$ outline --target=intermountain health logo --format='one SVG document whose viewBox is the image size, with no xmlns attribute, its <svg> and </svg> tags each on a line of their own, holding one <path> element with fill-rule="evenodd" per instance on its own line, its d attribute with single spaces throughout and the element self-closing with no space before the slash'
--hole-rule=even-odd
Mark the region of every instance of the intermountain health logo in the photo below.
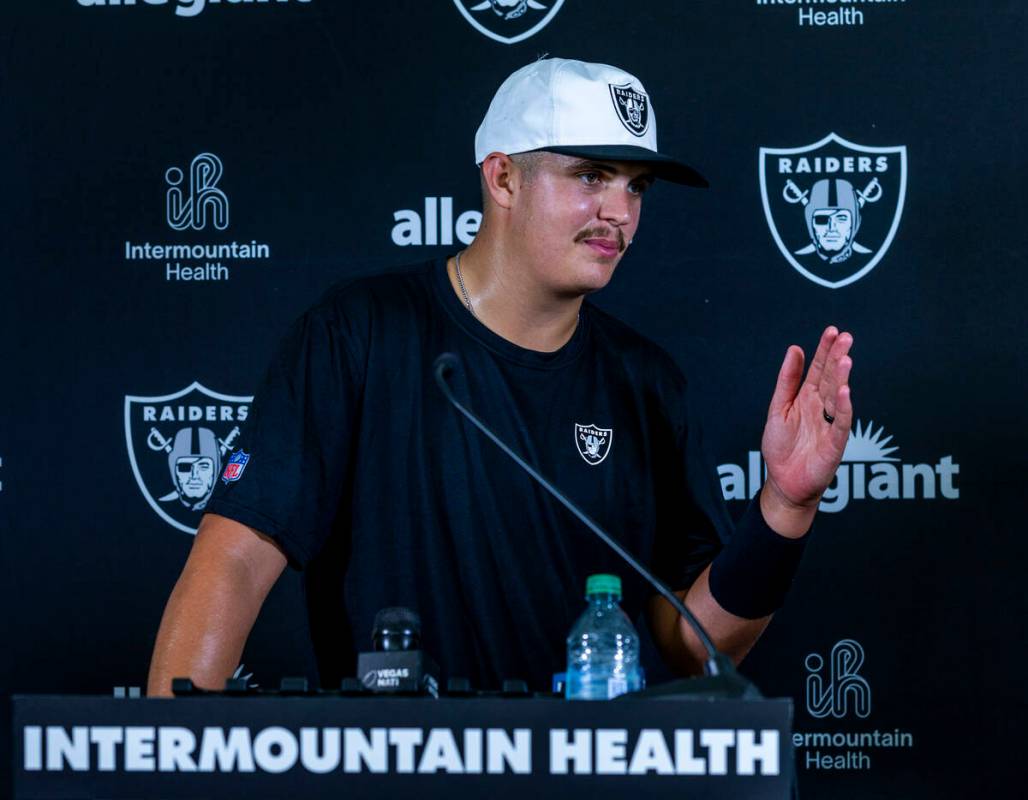
<svg viewBox="0 0 1028 800">
<path fill-rule="evenodd" d="M 806 711 L 814 718 L 824 718 L 830 716 L 837 718 L 845 717 L 852 711 L 857 717 L 864 718 L 869 716 L 871 708 L 871 690 L 867 681 L 858 674 L 864 662 L 864 650 L 857 641 L 845 639 L 838 642 L 832 647 L 826 667 L 825 660 L 819 653 L 810 653 L 805 660 L 805 666 L 808 672 L 806 683 Z"/>
<path fill-rule="evenodd" d="M 553 19 L 563 4 L 564 0 L 548 0 L 542 3 L 538 0 L 454 0 L 454 3 L 461 14 L 474 28 L 484 35 L 496 41 L 506 44 L 512 44 L 527 39 L 541 30 Z"/>
<path fill-rule="evenodd" d="M 841 463 L 830 486 L 826 489 L 819 506 L 820 511 L 835 512 L 843 510 L 851 500 L 866 500 L 959 499 L 959 488 L 954 484 L 960 468 L 951 455 L 944 456 L 935 463 L 904 463 L 896 455 L 899 446 L 889 446 L 893 436 L 885 436 L 883 426 L 875 430 L 873 421 L 864 426 L 859 419 L 850 434 Z M 767 474 L 759 449 L 748 453 L 747 465 L 727 463 L 717 466 L 725 500 L 748 500 L 758 493 Z"/>
<path fill-rule="evenodd" d="M 905 146 L 875 147 L 860 145 L 831 133 L 813 144 L 792 148 L 761 148 L 759 152 L 759 179 L 764 211 L 773 238 L 783 256 L 798 272 L 817 284 L 834 289 L 851 284 L 870 272 L 884 257 L 894 238 L 902 216 L 907 184 L 907 156 Z"/>
<path fill-rule="evenodd" d="M 253 239 L 248 242 L 239 242 L 220 235 L 217 241 L 195 239 L 197 233 L 218 235 L 230 227 L 230 198 L 222 184 L 226 172 L 222 160 L 212 152 L 200 152 L 185 167 L 175 164 L 164 169 L 163 206 L 164 218 L 176 241 L 135 243 L 125 240 L 124 255 L 127 262 L 156 261 L 164 265 L 165 281 L 222 281 L 231 278 L 230 268 L 270 258 L 271 246 Z"/>
<path fill-rule="evenodd" d="M 200 153 L 190 163 L 188 187 L 183 188 L 183 171 L 175 166 L 169 167 L 164 176 L 168 187 L 166 194 L 166 216 L 169 227 L 176 231 L 205 229 L 209 223 L 218 230 L 224 230 L 228 227 L 229 205 L 226 195 L 218 186 L 223 172 L 223 165 L 218 157 L 210 153 Z"/>
<path fill-rule="evenodd" d="M 292 3 L 303 5 L 309 4 L 313 0 L 137 0 L 113 0 L 77 0 L 79 6 L 86 7 L 116 7 L 157 6 L 172 5 L 175 9 L 175 15 L 181 17 L 195 17 L 204 11 L 207 6 L 237 6 L 241 5 L 250 7 L 273 6 L 280 6 Z"/>
<path fill-rule="evenodd" d="M 808 715 L 815 720 L 830 720 L 834 722 L 846 719 L 857 725 L 870 716 L 872 708 L 872 692 L 870 683 L 860 672 L 865 662 L 865 650 L 857 640 L 847 638 L 836 642 L 826 656 L 818 652 L 809 653 L 804 660 L 805 680 L 805 705 Z M 799 730 L 799 721 L 792 740 L 799 760 L 807 770 L 868 770 L 872 768 L 875 749 L 913 748 L 913 734 L 897 729 L 885 730 L 856 727 L 845 730 Z"/>
<path fill-rule="evenodd" d="M 181 390 L 167 395 L 150 397 L 126 395 L 124 406 L 125 435 L 129 460 L 140 491 L 158 516 L 172 526 L 186 533 L 194 533 L 224 464 L 235 450 L 241 424 L 246 420 L 253 397 L 221 395 L 196 382 Z"/>
<path fill-rule="evenodd" d="M 799 27 L 829 28 L 841 27 L 859 27 L 865 24 L 865 9 L 873 5 L 875 9 L 885 6 L 901 6 L 906 4 L 907 0 L 756 0 L 756 6 L 766 9 L 776 8 L 780 10 L 795 9 L 796 14 L 795 19 Z M 877 11 L 868 10 L 872 15 Z"/>
</svg>

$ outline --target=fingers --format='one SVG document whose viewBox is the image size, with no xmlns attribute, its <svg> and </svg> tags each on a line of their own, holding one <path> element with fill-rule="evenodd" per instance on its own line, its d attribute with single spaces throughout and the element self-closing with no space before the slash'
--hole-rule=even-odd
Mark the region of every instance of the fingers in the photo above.
<svg viewBox="0 0 1028 800">
<path fill-rule="evenodd" d="M 837 359 L 830 359 L 828 368 L 824 374 L 822 387 L 818 388 L 820 395 L 823 399 L 825 409 L 829 415 L 836 416 L 838 401 L 838 390 L 847 385 L 852 366 L 852 359 L 846 354 Z"/>
<path fill-rule="evenodd" d="M 831 441 L 839 453 L 844 452 L 848 439 L 853 417 L 853 410 L 849 385 L 841 385 L 838 389 L 834 398 L 835 412 L 835 420 L 831 427 Z"/>
<path fill-rule="evenodd" d="M 838 336 L 838 330 L 833 326 L 829 326 L 823 332 L 806 378 L 805 383 L 816 388 L 820 386 L 820 382 L 828 360 L 830 351 Z"/>
<path fill-rule="evenodd" d="M 834 418 L 829 435 L 834 448 L 840 453 L 844 452 L 852 423 L 853 413 L 850 388 L 848 382 L 853 364 L 852 358 L 848 354 L 854 338 L 846 331 L 838 335 L 827 358 L 827 362 L 822 374 L 818 392 L 824 403 L 825 411 Z"/>
<path fill-rule="evenodd" d="M 779 372 L 769 411 L 769 416 L 779 414 L 793 402 L 801 383 L 805 358 L 802 349 L 795 345 L 791 345 L 787 350 Z"/>
<path fill-rule="evenodd" d="M 820 397 L 821 397 L 829 414 L 834 416 L 837 392 L 839 388 L 847 383 L 852 365 L 852 359 L 847 355 L 853 343 L 853 336 L 846 331 L 837 335 L 828 354 L 825 365 L 818 383 L 814 384 Z"/>
</svg>

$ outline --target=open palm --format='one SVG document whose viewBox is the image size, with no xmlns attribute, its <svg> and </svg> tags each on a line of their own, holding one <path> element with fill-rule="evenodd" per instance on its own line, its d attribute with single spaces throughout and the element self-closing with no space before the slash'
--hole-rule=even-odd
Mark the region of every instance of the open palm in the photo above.
<svg viewBox="0 0 1028 800">
<path fill-rule="evenodd" d="M 853 361 L 848 354 L 854 338 L 830 325 L 823 333 L 805 379 L 803 379 L 804 351 L 796 345 L 789 346 L 779 373 L 762 439 L 762 453 L 767 466 L 769 487 L 787 504 L 800 507 L 814 506 L 833 478 L 844 452 L 853 416 L 848 380 Z M 830 424 L 826 415 L 835 419 Z"/>
</svg>

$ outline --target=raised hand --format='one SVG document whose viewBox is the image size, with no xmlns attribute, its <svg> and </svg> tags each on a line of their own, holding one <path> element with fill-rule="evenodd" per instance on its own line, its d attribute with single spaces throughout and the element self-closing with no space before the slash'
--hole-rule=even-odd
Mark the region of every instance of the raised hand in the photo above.
<svg viewBox="0 0 1028 800">
<path fill-rule="evenodd" d="M 777 381 L 762 439 L 762 453 L 769 473 L 760 499 L 762 512 L 769 526 L 786 536 L 800 536 L 809 527 L 822 493 L 831 482 L 844 452 L 853 416 L 848 381 L 853 362 L 848 354 L 853 342 L 852 335 L 830 326 L 824 331 L 805 379 L 803 379 L 804 352 L 795 344 L 788 348 Z"/>
</svg>

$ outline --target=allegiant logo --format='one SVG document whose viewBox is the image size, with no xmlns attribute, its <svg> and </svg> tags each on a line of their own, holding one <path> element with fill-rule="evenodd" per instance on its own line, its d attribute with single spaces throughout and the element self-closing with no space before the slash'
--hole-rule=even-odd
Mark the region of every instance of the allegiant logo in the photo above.
<svg viewBox="0 0 1028 800">
<path fill-rule="evenodd" d="M 900 458 L 894 456 L 898 446 L 888 446 L 893 436 L 884 436 L 884 427 L 874 429 L 872 421 L 865 426 L 858 420 L 850 435 L 842 460 L 831 485 L 824 492 L 819 509 L 826 512 L 840 512 L 853 500 L 936 499 L 959 499 L 959 489 L 955 484 L 955 477 L 961 469 L 948 454 L 935 463 L 902 463 Z M 762 464 L 761 451 L 749 451 L 746 469 L 742 465 L 728 463 L 717 466 L 725 500 L 748 500 L 758 493 L 766 476 L 766 466 Z"/>
<path fill-rule="evenodd" d="M 391 233 L 392 242 L 397 246 L 452 245 L 455 239 L 465 245 L 470 245 L 478 231 L 482 221 L 482 213 L 474 209 L 455 214 L 453 197 L 424 197 L 423 214 L 414 209 L 400 209 L 394 212 L 393 217 L 394 224 Z"/>
</svg>

